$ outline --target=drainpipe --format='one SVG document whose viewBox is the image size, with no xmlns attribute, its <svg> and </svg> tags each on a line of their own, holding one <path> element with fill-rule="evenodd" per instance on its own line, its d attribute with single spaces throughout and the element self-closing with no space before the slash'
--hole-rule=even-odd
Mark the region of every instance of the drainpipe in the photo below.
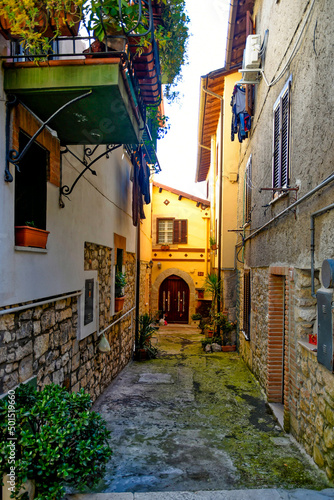
<svg viewBox="0 0 334 500">
<path fill-rule="evenodd" d="M 243 246 L 244 242 L 252 238 L 261 232 L 268 226 L 283 215 L 287 213 L 292 209 L 324 187 L 334 180 L 334 173 L 333 173 L 318 185 L 313 189 L 300 198 L 295 202 L 290 205 L 262 226 L 249 235 L 245 238 L 239 243 L 235 246 Z"/>
<path fill-rule="evenodd" d="M 218 240 L 218 283 L 221 279 L 221 246 L 222 240 L 221 229 L 222 219 L 221 215 L 222 203 L 222 191 L 223 169 L 223 115 L 224 97 L 206 88 L 202 87 L 203 91 L 208 94 L 219 99 L 221 103 L 221 146 L 220 169 L 220 178 L 219 183 L 220 181 L 219 192 L 219 217 Z M 218 298 L 217 305 L 217 313 L 221 312 L 220 311 L 220 301 Z M 219 334 L 219 327 L 218 332 Z"/>
<path fill-rule="evenodd" d="M 218 236 L 218 282 L 221 283 L 221 269 L 222 247 L 222 196 L 223 174 L 223 114 L 224 108 L 223 110 L 224 103 L 223 99 L 220 99 L 221 108 L 220 112 L 221 116 L 221 132 L 220 143 L 221 141 L 220 148 L 220 169 L 219 184 L 220 182 L 219 189 L 219 215 Z M 218 298 L 217 309 L 217 313 L 220 313 L 221 298 L 224 302 L 224 297 L 223 296 Z M 224 308 L 224 303 L 223 301 L 223 310 Z"/>
<path fill-rule="evenodd" d="M 334 209 L 334 203 L 332 204 L 327 206 L 322 209 L 311 214 L 310 222 L 311 236 L 311 293 L 312 297 L 316 298 L 315 288 L 314 281 L 314 267 L 315 245 L 315 218 Z"/>
<path fill-rule="evenodd" d="M 136 320 L 135 321 L 135 340 L 138 336 L 139 326 L 139 317 L 140 295 L 140 226 L 141 222 L 139 217 L 138 223 L 137 236 L 137 246 L 136 273 L 136 290 L 135 309 L 136 307 L 135 316 Z"/>
</svg>

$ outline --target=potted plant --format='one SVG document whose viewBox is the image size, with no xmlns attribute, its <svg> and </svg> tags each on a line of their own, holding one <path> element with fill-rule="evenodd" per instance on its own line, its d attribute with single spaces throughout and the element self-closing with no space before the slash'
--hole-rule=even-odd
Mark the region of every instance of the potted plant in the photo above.
<svg viewBox="0 0 334 500">
<path fill-rule="evenodd" d="M 207 334 L 214 334 L 215 330 L 215 326 L 216 326 L 214 321 L 216 312 L 217 302 L 220 298 L 221 283 L 218 277 L 215 273 L 212 273 L 207 275 L 205 279 L 204 286 L 205 290 L 210 293 L 212 298 L 210 312 L 210 321 L 207 326 Z"/>
<path fill-rule="evenodd" d="M 155 358 L 157 355 L 157 350 L 152 344 L 151 339 L 157 328 L 152 325 L 155 319 L 146 313 L 139 317 L 138 326 L 138 330 L 135 336 L 135 360 L 139 361 L 147 359 Z"/>
<path fill-rule="evenodd" d="M 150 46 L 152 41 L 151 32 L 148 32 L 149 22 L 147 9 L 142 8 L 142 16 L 139 20 L 139 6 L 137 2 L 122 0 L 122 7 L 120 12 L 118 0 L 110 0 L 102 2 L 98 0 L 90 0 L 85 5 L 85 9 L 88 14 L 88 29 L 93 30 L 97 40 L 104 41 L 107 34 L 113 36 L 126 36 L 130 42 L 130 51 L 139 56 L 147 50 L 151 50 Z M 163 83 L 172 85 L 180 76 L 182 66 L 186 61 L 186 45 L 189 34 L 189 18 L 185 12 L 185 0 L 160 0 L 154 7 L 154 37 L 158 44 L 161 72 L 164 76 Z M 173 95 L 169 90 L 166 97 L 172 99 Z"/>
<path fill-rule="evenodd" d="M 45 249 L 46 247 L 49 231 L 37 228 L 34 221 L 27 221 L 24 226 L 15 226 L 15 246 L 35 247 Z"/>
<path fill-rule="evenodd" d="M 125 297 L 124 288 L 127 283 L 126 277 L 126 273 L 124 273 L 118 270 L 117 272 L 116 270 L 115 281 L 115 312 L 119 312 L 123 309 Z"/>
<path fill-rule="evenodd" d="M 32 0 L 28 2 L 20 0 L 7 0 L 0 3 L 0 33 L 6 38 L 11 38 L 18 39 L 22 45 L 32 53 L 46 53 L 51 49 L 51 45 L 50 41 L 60 35 L 71 36 L 77 35 L 82 12 L 83 0 Z"/>
<path fill-rule="evenodd" d="M 35 500 L 60 500 L 64 498 L 66 485 L 82 490 L 85 486 L 91 488 L 103 477 L 106 464 L 112 452 L 108 442 L 110 435 L 105 422 L 100 415 L 91 410 L 92 403 L 89 394 L 85 394 L 83 389 L 78 393 L 70 393 L 59 385 L 51 384 L 38 391 L 27 385 L 21 385 L 17 389 L 9 391 L 8 396 L 0 401 L 0 473 L 5 475 L 5 489 L 11 488 L 16 499 L 23 484 L 28 479 L 35 483 Z M 14 471 L 15 482 L 9 479 Z"/>
<path fill-rule="evenodd" d="M 210 244 L 210 248 L 213 250 L 217 250 L 217 246 L 216 239 L 214 237 L 210 236 L 209 240 Z"/>
<path fill-rule="evenodd" d="M 214 318 L 214 322 L 216 329 L 218 328 L 220 333 L 220 337 L 222 341 L 221 346 L 222 344 L 222 350 L 227 352 L 236 350 L 236 345 L 232 345 L 232 342 L 230 336 L 231 332 L 235 329 L 235 324 L 229 321 L 228 320 L 227 316 L 222 313 L 216 313 Z"/>
<path fill-rule="evenodd" d="M 192 315 L 191 318 L 198 327 L 201 319 L 202 319 L 202 315 L 200 313 L 196 313 Z"/>
</svg>

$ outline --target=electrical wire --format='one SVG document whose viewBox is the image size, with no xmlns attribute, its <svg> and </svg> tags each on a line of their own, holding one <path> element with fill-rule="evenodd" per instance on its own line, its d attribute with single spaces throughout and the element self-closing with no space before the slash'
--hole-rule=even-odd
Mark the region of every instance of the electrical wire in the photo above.
<svg viewBox="0 0 334 500">
<path fill-rule="evenodd" d="M 304 24 L 299 35 L 290 55 L 290 56 L 284 67 L 277 77 L 271 82 L 267 84 L 269 88 L 270 87 L 276 84 L 283 76 L 290 64 L 296 53 L 298 46 L 307 24 L 314 5 L 316 0 L 312 0 L 312 3 L 309 10 L 307 15 L 304 21 Z M 262 73 L 265 80 L 266 80 L 264 73 Z"/>
</svg>

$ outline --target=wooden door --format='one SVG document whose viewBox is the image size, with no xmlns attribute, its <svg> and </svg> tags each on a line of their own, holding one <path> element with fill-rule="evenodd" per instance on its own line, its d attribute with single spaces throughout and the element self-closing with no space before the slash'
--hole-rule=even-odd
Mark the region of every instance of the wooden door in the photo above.
<svg viewBox="0 0 334 500">
<path fill-rule="evenodd" d="M 181 278 L 175 275 L 172 275 L 164 280 L 160 287 L 159 296 L 159 308 L 163 313 L 167 323 L 188 323 L 189 311 L 189 288 L 186 282 Z"/>
</svg>

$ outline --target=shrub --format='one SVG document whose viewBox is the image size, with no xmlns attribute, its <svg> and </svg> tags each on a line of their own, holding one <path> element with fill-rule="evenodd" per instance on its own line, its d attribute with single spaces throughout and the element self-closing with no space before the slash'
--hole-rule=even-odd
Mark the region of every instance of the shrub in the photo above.
<svg viewBox="0 0 334 500">
<path fill-rule="evenodd" d="M 76 487 L 81 490 L 85 487 L 91 487 L 103 477 L 106 464 L 112 452 L 107 440 L 110 434 L 102 417 L 90 409 L 92 404 L 90 395 L 84 393 L 83 389 L 78 393 L 70 393 L 65 389 L 52 383 L 39 392 L 26 385 L 19 386 L 15 391 L 0 402 L 0 476 L 10 472 L 10 467 L 15 467 L 15 499 L 24 481 L 28 479 L 34 480 L 36 489 L 35 500 L 59 500 L 64 497 L 65 485 Z M 12 401 L 15 397 L 15 430 L 9 425 L 13 419 Z M 15 442 L 15 456 L 10 449 Z M 17 441 L 10 441 L 13 436 Z"/>
</svg>

